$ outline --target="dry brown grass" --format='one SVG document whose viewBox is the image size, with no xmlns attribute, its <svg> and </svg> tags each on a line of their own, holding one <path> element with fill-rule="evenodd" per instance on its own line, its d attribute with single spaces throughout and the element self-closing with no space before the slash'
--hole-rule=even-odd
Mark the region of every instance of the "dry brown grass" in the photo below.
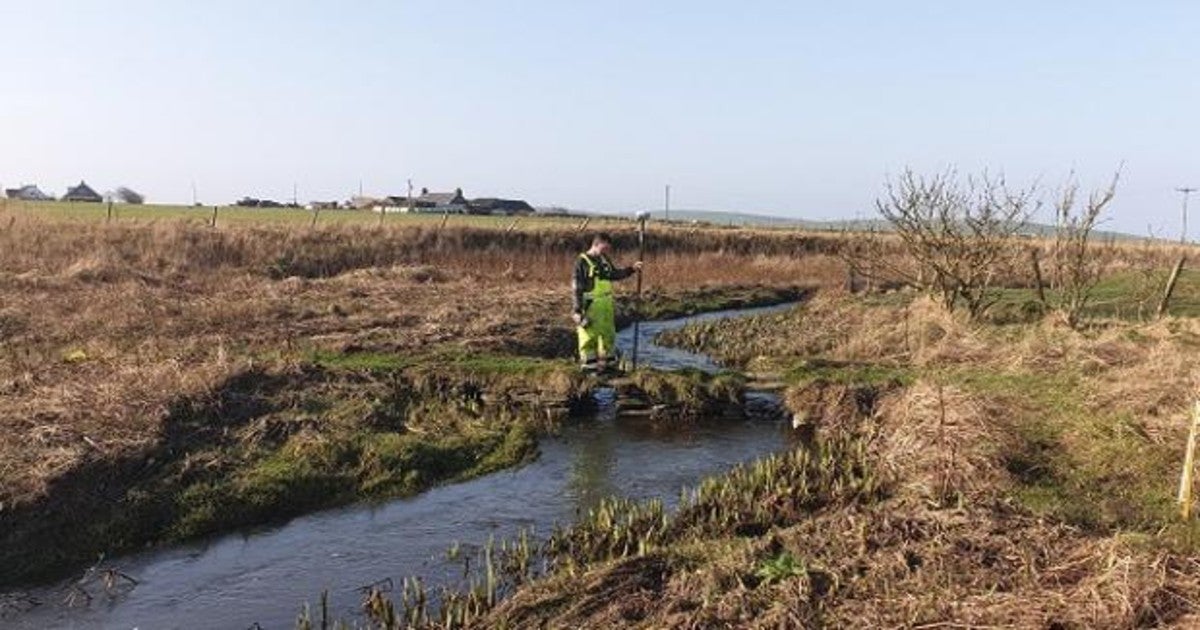
<svg viewBox="0 0 1200 630">
<path fill-rule="evenodd" d="M 596 620 L 638 627 L 835 627 L 1190 628 L 1200 620 L 1200 565 L 1194 556 L 1195 526 L 1177 522 L 1169 508 L 1180 464 L 1187 412 L 1195 394 L 1199 324 L 1178 318 L 1146 324 L 1108 320 L 1077 331 L 1054 319 L 1031 325 L 999 327 L 971 323 L 922 301 L 872 297 L 864 302 L 826 295 L 791 313 L 702 327 L 680 334 L 681 341 L 765 370 L 780 369 L 795 383 L 786 396 L 790 407 L 814 427 L 817 440 L 852 434 L 865 441 L 869 460 L 888 491 L 880 501 L 827 506 L 788 526 L 751 538 L 703 538 L 657 551 L 656 582 L 626 576 L 622 581 L 638 588 L 604 593 L 608 606 L 585 586 L 604 582 L 606 574 L 636 569 L 628 561 L 598 566 L 579 578 L 535 586 L 498 611 L 493 620 L 540 618 L 538 611 L 556 611 L 555 597 L 573 597 L 577 604 L 553 622 L 585 626 Z M 803 568 L 793 577 L 769 584 L 756 578 L 755 568 L 786 553 Z"/>
<path fill-rule="evenodd" d="M 546 355 L 569 353 L 569 281 L 572 259 L 588 237 L 571 228 L 513 232 L 468 228 L 329 226 L 314 230 L 283 225 L 213 229 L 185 222 L 91 224 L 46 222 L 23 216 L 0 227 L 0 435 L 0 503 L 29 500 L 44 493 L 49 481 L 84 461 L 138 449 L 153 440 L 173 400 L 199 395 L 251 365 L 286 362 L 311 349 L 371 349 L 402 353 L 441 344 Z M 750 282 L 778 286 L 838 282 L 842 276 L 821 238 L 800 235 L 666 230 L 651 233 L 645 280 L 648 292 L 670 293 L 698 287 Z M 617 232 L 621 259 L 629 261 L 632 229 Z"/>
</svg>

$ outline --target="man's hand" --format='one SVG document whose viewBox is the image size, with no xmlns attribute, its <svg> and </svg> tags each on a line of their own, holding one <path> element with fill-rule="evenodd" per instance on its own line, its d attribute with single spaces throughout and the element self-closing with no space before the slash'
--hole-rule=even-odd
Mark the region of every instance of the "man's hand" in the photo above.
<svg viewBox="0 0 1200 630">
<path fill-rule="evenodd" d="M 643 267 L 643 262 L 641 261 L 636 261 L 632 266 L 635 271 L 640 271 Z"/>
<path fill-rule="evenodd" d="M 580 313 L 572 313 L 572 319 L 576 326 L 582 325 L 583 317 Z"/>
</svg>

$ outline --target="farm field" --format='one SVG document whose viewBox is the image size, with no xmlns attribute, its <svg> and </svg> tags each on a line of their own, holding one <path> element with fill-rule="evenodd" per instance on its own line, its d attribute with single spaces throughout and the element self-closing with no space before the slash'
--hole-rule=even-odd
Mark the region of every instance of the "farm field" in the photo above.
<svg viewBox="0 0 1200 630">
<path fill-rule="evenodd" d="M 801 445 L 697 484 L 678 510 L 616 498 L 607 500 L 538 547 L 550 570 L 534 577 L 504 562 L 498 599 L 474 590 L 440 611 L 416 610 L 407 599 L 371 592 L 369 613 L 384 626 L 471 623 L 484 627 L 631 626 L 911 626 L 937 622 L 1026 627 L 1126 627 L 1193 622 L 1200 591 L 1195 522 L 1179 520 L 1174 500 L 1195 384 L 1191 368 L 1200 347 L 1200 273 L 1183 272 L 1163 318 L 1154 313 L 1178 248 L 1155 243 L 1103 247 L 1103 273 L 1075 326 L 1060 316 L 1061 289 L 1038 290 L 1016 270 L 994 287 L 995 303 L 977 318 L 947 310 L 917 289 L 883 281 L 848 293 L 847 235 L 651 225 L 644 301 L 634 302 L 623 284 L 621 322 L 810 298 L 785 313 L 694 324 L 662 335 L 660 343 L 713 356 L 732 370 L 732 380 L 643 369 L 633 381 L 677 423 L 689 422 L 671 406 L 700 408 L 751 381 L 776 384 Z M 0 585 L 15 589 L 79 572 L 98 556 L 192 540 L 353 502 L 384 502 L 536 460 L 539 442 L 590 406 L 596 385 L 573 365 L 568 269 L 589 236 L 573 221 L 547 220 L 522 226 L 385 221 L 310 223 L 252 212 L 215 228 L 187 218 L 121 216 L 111 222 L 70 209 L 7 209 L 0 211 L 0 427 L 10 439 L 0 443 Z M 611 222 L 620 260 L 629 260 L 637 239 L 633 222 Z"/>
<path fill-rule="evenodd" d="M 0 212 L 19 217 L 24 216 L 46 220 L 73 221 L 90 223 L 110 220 L 108 203 L 31 202 L 0 199 Z M 147 204 L 135 205 L 116 203 L 111 205 L 113 221 L 184 221 L 199 224 L 211 224 L 214 206 L 198 206 Z M 314 211 L 301 208 L 258 208 L 229 205 L 217 205 L 217 221 L 220 226 L 262 224 L 312 225 Z M 367 210 L 327 209 L 316 212 L 318 225 L 348 225 L 379 226 L 381 214 Z M 448 225 L 508 229 L 517 217 L 484 215 L 450 215 Z M 384 226 L 416 226 L 440 224 L 444 219 L 441 213 L 385 213 L 382 219 Z M 583 218 L 526 216 L 517 221 L 514 229 L 574 225 L 578 226 Z M 595 216 L 588 225 L 615 225 L 622 222 Z"/>
<path fill-rule="evenodd" d="M 8 585 L 72 570 L 96 555 L 218 532 L 356 500 L 411 494 L 438 482 L 474 476 L 525 461 L 534 454 L 537 431 L 580 402 L 588 388 L 574 367 L 569 282 L 572 258 L 587 245 L 573 222 L 511 233 L 487 228 L 388 225 L 251 223 L 214 229 L 191 222 L 161 220 L 81 221 L 21 212 L 0 213 L 1 393 L 0 423 L 6 433 L 0 467 L 4 559 L 0 582 Z M 837 265 L 820 251 L 824 242 L 801 236 L 774 238 L 760 256 L 744 234 L 672 237 L 662 234 L 648 252 L 647 299 L 636 307 L 653 317 L 792 299 L 797 286 L 833 282 Z M 634 240 L 629 222 L 616 234 L 627 250 Z"/>
</svg>

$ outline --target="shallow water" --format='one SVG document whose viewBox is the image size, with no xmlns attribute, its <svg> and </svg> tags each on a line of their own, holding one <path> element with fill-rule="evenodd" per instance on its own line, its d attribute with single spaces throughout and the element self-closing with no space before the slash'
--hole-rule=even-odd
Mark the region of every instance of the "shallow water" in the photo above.
<svg viewBox="0 0 1200 630">
<path fill-rule="evenodd" d="M 360 619 L 361 586 L 391 578 L 398 588 L 402 578 L 419 574 L 427 585 L 456 584 L 462 576 L 462 564 L 448 561 L 446 551 L 458 543 L 466 556 L 489 540 L 515 537 L 521 529 L 532 530 L 539 539 L 606 496 L 616 494 L 638 499 L 660 498 L 670 507 L 676 504 L 682 490 L 711 475 L 784 447 L 792 438 L 783 420 L 770 414 L 754 414 L 750 419 L 670 427 L 616 416 L 612 404 L 602 404 L 596 416 L 569 421 L 558 436 L 542 439 L 537 460 L 523 467 L 466 482 L 438 487 L 412 498 L 332 510 L 297 518 L 283 525 L 232 534 L 202 542 L 118 558 L 106 563 L 139 580 L 136 586 L 110 598 L 97 583 L 87 588 L 95 597 L 90 605 L 64 606 L 65 584 L 28 593 L 43 603 L 29 611 L 2 619 L 0 626 L 19 628 L 248 628 L 255 624 L 267 630 L 292 628 L 304 601 L 316 604 L 322 591 L 328 591 L 332 616 L 348 620 Z M 714 372 L 719 367 L 703 355 L 656 346 L 651 341 L 660 331 L 695 321 L 787 309 L 783 306 L 716 313 L 640 325 L 640 362 L 666 369 L 688 367 Z M 755 408 L 771 408 L 775 400 L 771 394 L 751 394 Z M 632 327 L 620 332 L 618 343 L 627 353 L 633 338 Z M 611 403 L 611 392 L 600 392 L 601 403 Z"/>
</svg>

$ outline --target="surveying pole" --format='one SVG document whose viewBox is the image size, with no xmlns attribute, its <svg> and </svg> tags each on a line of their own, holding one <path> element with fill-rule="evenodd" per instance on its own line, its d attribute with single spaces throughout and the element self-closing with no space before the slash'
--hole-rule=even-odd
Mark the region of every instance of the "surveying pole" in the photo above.
<svg viewBox="0 0 1200 630">
<path fill-rule="evenodd" d="M 650 215 L 649 212 L 644 211 L 636 213 L 636 219 L 638 223 L 638 260 L 644 264 L 645 244 L 645 236 L 646 222 Z M 631 361 L 632 369 L 636 370 L 638 362 L 638 354 L 640 331 L 640 317 L 635 316 L 634 323 L 632 356 Z M 638 308 L 640 311 L 642 296 L 642 269 L 637 269 L 636 290 Z"/>
</svg>

